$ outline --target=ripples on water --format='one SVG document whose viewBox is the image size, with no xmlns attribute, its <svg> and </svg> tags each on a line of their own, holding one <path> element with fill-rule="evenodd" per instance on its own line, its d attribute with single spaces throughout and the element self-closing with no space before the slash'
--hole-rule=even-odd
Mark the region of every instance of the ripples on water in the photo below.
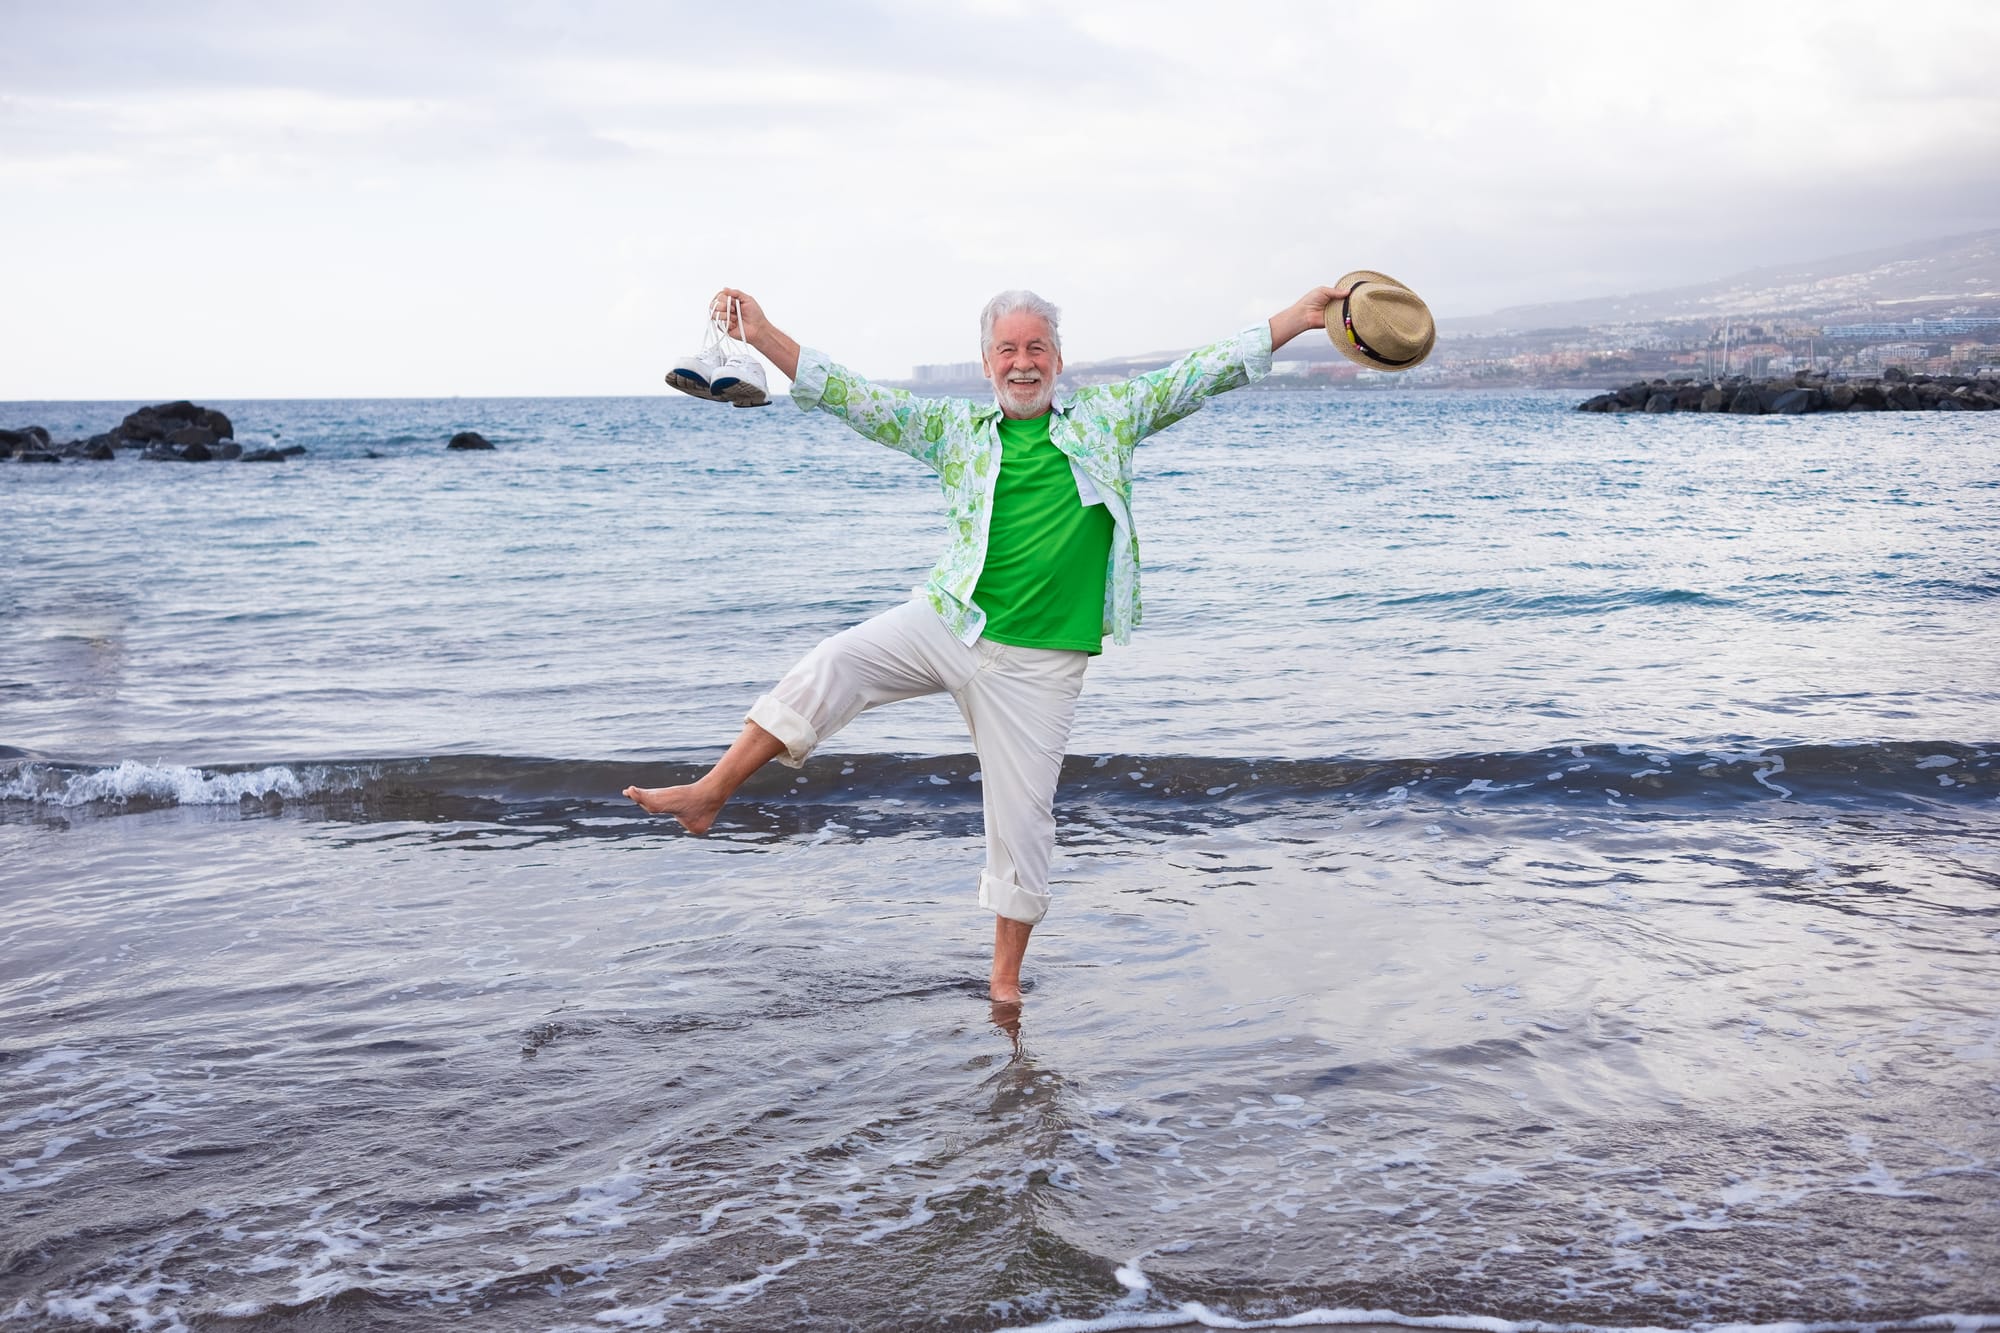
<svg viewBox="0 0 2000 1333">
<path fill-rule="evenodd" d="M 1077 722 L 1079 751 L 1309 757 L 1502 752 L 1553 744 L 1990 739 L 2000 503 L 1991 418 L 1961 414 L 1637 421 L 1570 413 L 1564 398 L 1277 394 L 1229 397 L 1143 446 L 1136 507 L 1146 562 L 1146 623 L 1133 646 L 1095 661 Z M 698 756 L 733 732 L 746 704 L 818 638 L 898 601 L 923 575 L 943 538 L 933 482 L 919 465 L 788 406 L 720 415 L 700 402 L 225 403 L 242 432 L 307 445 L 309 456 L 278 467 L 85 464 L 7 470 L 0 496 L 20 577 L 0 583 L 2 743 L 72 760 L 205 763 L 447 751 L 577 757 Z M 934 700 L 857 723 L 854 749 L 938 753 L 963 748 L 956 711 Z M 61 434 L 104 428 L 125 406 L 19 405 L 5 410 Z M 494 454 L 445 454 L 441 443 L 457 427 L 479 428 L 500 444 Z"/>
<path fill-rule="evenodd" d="M 242 428 L 308 444 L 308 459 L 264 474 L 136 464 L 9 470 L 0 493 L 18 577 L 0 595 L 0 1141 L 0 1324 L 28 1327 L 1001 1327 L 1072 1318 L 1110 1328 L 1335 1312 L 1604 1326 L 2000 1319 L 2000 841 L 1996 829 L 1993 437 L 1981 419 L 1737 422 L 1569 418 L 1552 399 L 1272 396 L 1234 398 L 1153 443 L 1139 499 L 1150 618 L 1135 645 L 1094 663 L 1063 796 L 1056 910 L 1037 933 L 1019 1027 L 985 1003 L 976 777 L 947 706 L 884 710 L 804 771 L 765 774 L 706 842 L 674 836 L 611 797 L 638 760 L 671 778 L 732 732 L 744 702 L 816 637 L 896 598 L 935 553 L 929 489 L 897 458 L 788 412 L 711 414 L 657 402 L 225 405 Z M 123 407 L 14 410 L 59 432 L 102 429 Z M 463 426 L 502 444 L 484 459 L 437 452 Z"/>
</svg>

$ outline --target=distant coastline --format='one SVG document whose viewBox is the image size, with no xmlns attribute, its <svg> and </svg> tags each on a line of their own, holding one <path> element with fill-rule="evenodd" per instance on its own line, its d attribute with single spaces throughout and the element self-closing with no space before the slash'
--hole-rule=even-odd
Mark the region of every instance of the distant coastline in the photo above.
<svg viewBox="0 0 2000 1333">
<path fill-rule="evenodd" d="M 1440 319 L 1438 345 L 1427 363 L 1403 373 L 1365 371 L 1342 358 L 1326 339 L 1308 335 L 1281 349 L 1263 389 L 1552 389 L 1592 392 L 1655 379 L 1715 382 L 1737 377 L 1780 378 L 1806 372 L 1877 378 L 1891 368 L 1912 376 L 1977 378 L 2000 373 L 2000 228 L 1740 274 L 1707 284 L 1632 295 L 1510 309 L 1483 316 Z M 918 365 L 909 379 L 892 382 L 921 393 L 984 393 L 975 363 Z M 1186 349 L 1070 364 L 1071 384 L 1120 380 L 1165 365 Z"/>
</svg>

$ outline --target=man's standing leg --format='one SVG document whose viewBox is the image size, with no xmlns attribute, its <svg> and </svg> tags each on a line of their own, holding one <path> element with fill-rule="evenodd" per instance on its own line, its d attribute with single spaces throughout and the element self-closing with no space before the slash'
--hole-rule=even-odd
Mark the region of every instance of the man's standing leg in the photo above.
<svg viewBox="0 0 2000 1333">
<path fill-rule="evenodd" d="M 980 763 L 988 861 L 980 881 L 979 902 L 997 915 L 989 994 L 998 1002 L 1018 1001 L 1020 967 L 1032 928 L 1048 910 L 1048 878 L 1055 837 L 1053 800 L 1088 656 L 1081 652 L 1021 648 L 983 641 L 977 644 L 979 671 L 954 695 L 967 722 Z"/>
</svg>

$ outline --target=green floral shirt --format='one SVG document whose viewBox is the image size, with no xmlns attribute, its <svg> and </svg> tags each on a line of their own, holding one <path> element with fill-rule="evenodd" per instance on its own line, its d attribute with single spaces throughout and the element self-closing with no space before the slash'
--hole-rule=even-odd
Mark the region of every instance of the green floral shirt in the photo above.
<svg viewBox="0 0 2000 1333">
<path fill-rule="evenodd" d="M 915 595 L 927 601 L 968 645 L 980 636 L 986 617 L 972 600 L 986 556 L 988 528 L 1002 451 L 997 424 L 1003 415 L 997 401 L 927 398 L 869 382 L 811 348 L 802 348 L 790 395 L 802 410 L 827 411 L 869 438 L 918 458 L 940 475 L 951 533 L 950 545 Z M 1050 438 L 1070 460 L 1082 504 L 1105 503 L 1115 523 L 1107 572 L 1103 630 L 1123 645 L 1142 618 L 1138 541 L 1131 513 L 1132 456 L 1137 442 L 1198 410 L 1209 397 L 1262 379 L 1271 369 L 1270 326 L 1263 323 L 1194 351 L 1165 367 L 1119 383 L 1087 386 L 1056 396 L 1050 420 Z"/>
</svg>

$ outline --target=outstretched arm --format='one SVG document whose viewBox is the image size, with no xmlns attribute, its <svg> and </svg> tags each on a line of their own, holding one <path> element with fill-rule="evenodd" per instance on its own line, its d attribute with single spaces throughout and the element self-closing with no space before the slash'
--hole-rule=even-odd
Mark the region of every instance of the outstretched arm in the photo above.
<svg viewBox="0 0 2000 1333">
<path fill-rule="evenodd" d="M 1345 300 L 1350 289 L 1325 287 L 1317 287 L 1308 292 L 1292 305 L 1272 316 L 1269 321 L 1273 351 L 1307 330 L 1327 328 L 1328 308 L 1332 303 Z"/>
<path fill-rule="evenodd" d="M 798 342 L 770 323 L 755 298 L 738 289 L 724 288 L 711 301 L 711 314 L 717 318 L 724 320 L 729 334 L 749 343 L 790 380 L 797 377 L 800 348 Z"/>
<path fill-rule="evenodd" d="M 1111 397 L 1124 399 L 1131 414 L 1134 441 L 1172 424 L 1197 410 L 1208 397 L 1237 388 L 1270 373 L 1270 353 L 1306 330 L 1327 327 L 1329 305 L 1346 298 L 1349 288 L 1316 287 L 1268 320 L 1269 350 L 1263 348 L 1263 332 L 1253 325 L 1241 335 L 1196 350 L 1165 367 L 1141 375 L 1109 390 Z"/>
<path fill-rule="evenodd" d="M 725 321 L 728 333 L 747 342 L 793 381 L 791 397 L 804 410 L 826 411 L 866 437 L 910 455 L 939 470 L 938 449 L 947 432 L 954 409 L 952 400 L 919 398 L 905 390 L 874 384 L 831 361 L 816 349 L 806 348 L 771 324 L 756 300 L 739 289 L 725 288 L 712 299 L 711 312 Z"/>
</svg>

